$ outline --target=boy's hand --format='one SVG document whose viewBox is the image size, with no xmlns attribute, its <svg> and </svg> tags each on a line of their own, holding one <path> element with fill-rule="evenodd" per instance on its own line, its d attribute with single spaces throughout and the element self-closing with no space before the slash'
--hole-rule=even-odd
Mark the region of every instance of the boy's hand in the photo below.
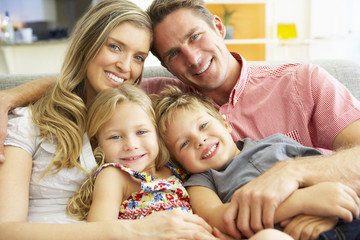
<svg viewBox="0 0 360 240">
<path fill-rule="evenodd" d="M 355 218 L 359 218 L 359 212 L 360 200 L 355 191 L 349 187 L 343 184 L 336 182 L 323 182 L 312 186 L 301 189 L 293 194 L 297 196 L 293 198 L 300 202 L 298 203 L 301 205 L 302 213 L 306 215 L 312 215 L 328 217 L 337 217 L 341 218 L 346 222 L 351 222 Z"/>
</svg>

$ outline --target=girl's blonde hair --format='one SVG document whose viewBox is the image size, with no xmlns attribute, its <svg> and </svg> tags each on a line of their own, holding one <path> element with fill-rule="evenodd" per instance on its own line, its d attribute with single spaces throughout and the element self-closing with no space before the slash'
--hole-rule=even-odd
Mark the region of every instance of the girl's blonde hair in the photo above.
<svg viewBox="0 0 360 240">
<path fill-rule="evenodd" d="M 167 85 L 161 93 L 160 95 L 152 95 L 153 103 L 154 108 L 160 136 L 164 140 L 167 133 L 168 124 L 173 121 L 175 117 L 175 113 L 179 110 L 196 111 L 204 111 L 225 125 L 225 123 L 221 115 L 215 107 L 212 100 L 204 95 L 200 95 L 195 93 L 183 93 L 177 86 Z M 184 169 L 178 161 L 170 153 L 171 157 L 171 161 L 179 167 Z"/>
<path fill-rule="evenodd" d="M 83 136 L 85 132 L 85 123 L 87 112 L 86 101 L 91 99 L 86 99 L 85 88 L 85 83 L 87 79 L 86 73 L 90 63 L 95 57 L 107 39 L 111 31 L 120 24 L 126 22 L 147 30 L 152 34 L 150 19 L 146 13 L 135 4 L 126 0 L 105 0 L 100 2 L 95 6 L 87 11 L 85 14 L 77 23 L 70 38 L 69 45 L 61 70 L 57 83 L 54 87 L 51 92 L 42 98 L 30 107 L 32 111 L 32 122 L 41 129 L 39 136 L 46 140 L 48 140 L 57 146 L 54 158 L 42 175 L 48 174 L 55 174 L 64 168 L 68 168 L 77 167 L 85 171 L 81 166 L 78 161 L 79 156 L 83 145 Z M 135 81 L 140 82 L 141 76 Z"/>
<path fill-rule="evenodd" d="M 133 85 L 127 84 L 123 84 L 117 88 L 105 90 L 98 94 L 89 109 L 87 125 L 87 132 L 94 149 L 95 147 L 94 154 L 99 167 L 101 167 L 104 162 L 105 154 L 101 147 L 98 144 L 97 134 L 99 130 L 113 115 L 118 104 L 134 103 L 138 105 L 146 112 L 153 124 L 157 132 L 158 139 L 159 153 L 155 162 L 156 168 L 159 169 L 163 167 L 169 160 L 169 153 L 165 145 L 165 144 L 159 136 L 155 118 L 155 113 L 150 99 L 143 90 Z M 85 182 L 74 196 L 68 203 L 67 210 L 70 215 L 79 220 L 85 220 L 91 205 L 92 195 L 94 184 L 94 172 L 90 178 Z"/>
</svg>

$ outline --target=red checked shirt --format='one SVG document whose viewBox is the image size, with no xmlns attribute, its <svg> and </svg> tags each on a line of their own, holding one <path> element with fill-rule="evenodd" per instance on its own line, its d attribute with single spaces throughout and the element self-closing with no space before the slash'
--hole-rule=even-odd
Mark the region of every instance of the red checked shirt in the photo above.
<svg viewBox="0 0 360 240">
<path fill-rule="evenodd" d="M 300 63 L 278 66 L 250 65 L 239 54 L 233 53 L 233 55 L 242 66 L 241 74 L 229 97 L 229 101 L 225 104 L 217 107 L 221 113 L 232 126 L 232 136 L 235 142 L 248 136 L 253 139 L 261 139 L 276 133 L 282 133 L 294 139 L 303 145 L 323 149 L 332 149 L 332 144 L 336 136 L 349 124 L 360 118 L 360 104 L 343 85 L 318 65 Z M 186 91 L 196 91 L 190 87 L 185 86 L 179 81 L 167 78 L 152 78 L 143 80 L 142 87 L 149 93 L 159 92 L 166 83 L 176 84 Z"/>
</svg>

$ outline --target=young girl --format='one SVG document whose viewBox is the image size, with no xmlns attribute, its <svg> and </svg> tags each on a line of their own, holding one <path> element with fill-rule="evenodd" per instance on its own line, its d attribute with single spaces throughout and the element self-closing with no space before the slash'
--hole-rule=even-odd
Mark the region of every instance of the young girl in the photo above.
<svg viewBox="0 0 360 240">
<path fill-rule="evenodd" d="M 182 184 L 185 176 L 179 169 L 169 163 L 169 155 L 164 143 L 158 136 L 154 112 L 150 98 L 138 87 L 128 84 L 124 84 L 118 88 L 105 90 L 97 96 L 89 109 L 87 125 L 87 132 L 94 148 L 94 154 L 98 164 L 100 166 L 95 175 L 89 178 L 70 201 L 68 207 L 69 213 L 81 220 L 93 221 L 118 219 L 138 219 L 146 216 L 155 211 L 178 209 L 191 212 L 188 194 Z"/>
<path fill-rule="evenodd" d="M 173 158 L 185 169 L 192 174 L 185 184 L 189 192 L 193 209 L 195 213 L 202 217 L 211 225 L 226 233 L 231 234 L 226 223 L 223 219 L 234 192 L 264 172 L 279 161 L 302 156 L 321 155 L 316 149 L 303 146 L 292 139 L 280 134 L 276 134 L 260 140 L 244 139 L 234 144 L 231 135 L 231 126 L 225 121 L 210 101 L 204 97 L 193 94 L 184 94 L 174 87 L 170 87 L 156 100 L 155 108 L 160 135 L 163 137 Z M 340 222 L 336 231 L 340 231 L 351 240 L 359 231 L 355 231 L 360 223 L 359 216 L 359 199 L 355 191 L 340 183 L 334 182 L 323 182 L 315 185 L 297 190 L 277 208 L 274 219 L 277 223 L 298 215 L 305 215 L 329 217 L 321 223 L 321 228 L 315 229 L 314 234 L 318 235 L 323 231 L 332 229 L 336 224 L 338 216 L 346 222 L 358 219 L 349 224 L 344 224 Z M 314 222 L 314 218 L 309 220 Z M 330 232 L 324 234 L 334 234 Z"/>
</svg>

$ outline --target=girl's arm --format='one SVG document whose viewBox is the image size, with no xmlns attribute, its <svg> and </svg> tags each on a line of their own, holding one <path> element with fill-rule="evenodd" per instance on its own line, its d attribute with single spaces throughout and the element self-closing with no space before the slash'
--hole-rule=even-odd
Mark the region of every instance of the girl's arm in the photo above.
<svg viewBox="0 0 360 240">
<path fill-rule="evenodd" d="M 32 81 L 18 86 L 10 89 L 0 91 L 0 153 L 0 164 L 5 160 L 4 153 L 4 148 L 3 144 L 6 136 L 7 123 L 8 119 L 8 113 L 11 109 L 28 104 L 38 99 L 44 95 L 48 92 L 50 88 L 54 86 L 56 82 L 56 77 L 49 77 Z"/>
<path fill-rule="evenodd" d="M 127 187 L 134 181 L 129 174 L 117 168 L 109 166 L 101 170 L 96 179 L 93 193 L 93 197 L 92 202 L 88 216 L 87 221 L 91 222 L 98 221 L 109 220 L 113 220 L 118 219 L 119 211 L 120 206 L 123 201 L 125 195 L 127 191 Z"/>
</svg>

